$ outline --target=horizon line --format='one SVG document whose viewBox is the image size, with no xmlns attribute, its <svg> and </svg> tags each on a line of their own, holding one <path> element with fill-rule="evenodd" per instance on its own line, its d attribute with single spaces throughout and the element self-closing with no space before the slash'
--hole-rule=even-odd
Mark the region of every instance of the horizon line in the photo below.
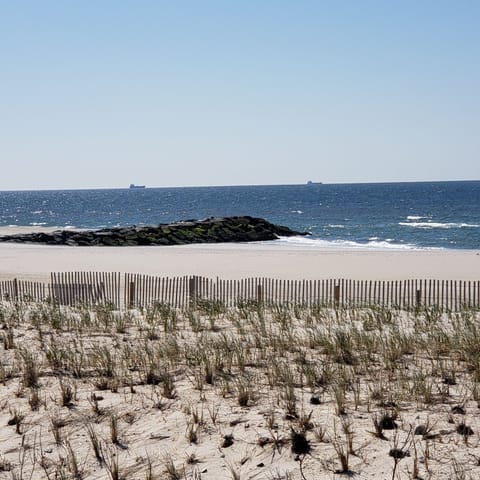
<svg viewBox="0 0 480 480">
<path fill-rule="evenodd" d="M 247 187 L 260 187 L 303 186 L 309 186 L 308 181 L 301 183 L 292 183 L 252 184 L 233 184 L 195 185 L 153 186 L 144 185 L 146 187 L 139 190 L 170 189 L 193 188 L 224 188 Z M 430 183 L 449 183 L 472 182 L 479 182 L 480 179 L 456 179 L 452 180 L 410 180 L 394 181 L 390 180 L 376 181 L 366 181 L 320 182 L 313 181 L 313 185 L 352 185 L 381 184 Z M 97 187 L 56 187 L 34 188 L 6 189 L 0 189 L 0 192 L 23 192 L 46 191 L 73 191 L 102 190 L 129 190 L 129 187 L 117 186 Z"/>
</svg>

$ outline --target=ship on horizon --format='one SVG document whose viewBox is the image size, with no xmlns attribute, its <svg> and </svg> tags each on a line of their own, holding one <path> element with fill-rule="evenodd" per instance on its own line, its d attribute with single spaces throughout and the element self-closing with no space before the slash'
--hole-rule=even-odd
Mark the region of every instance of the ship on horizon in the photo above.
<svg viewBox="0 0 480 480">
<path fill-rule="evenodd" d="M 308 182 L 307 180 L 307 185 L 322 185 L 322 182 L 316 182 L 309 180 Z"/>
<path fill-rule="evenodd" d="M 143 185 L 130 184 L 129 187 L 129 189 L 145 189 L 146 187 L 147 186 Z"/>
</svg>

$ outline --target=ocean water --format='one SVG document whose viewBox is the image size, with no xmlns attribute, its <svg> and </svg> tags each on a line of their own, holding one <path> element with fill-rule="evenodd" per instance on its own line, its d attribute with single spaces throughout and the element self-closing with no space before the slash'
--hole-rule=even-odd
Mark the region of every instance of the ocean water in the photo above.
<svg viewBox="0 0 480 480">
<path fill-rule="evenodd" d="M 277 242 L 312 248 L 332 248 L 417 249 L 432 248 L 455 249 L 480 249 L 480 181 L 404 183 L 291 185 L 259 186 L 164 188 L 33 191 L 0 191 L 0 227 L 17 226 L 39 226 L 65 228 L 87 228 L 166 223 L 179 220 L 200 219 L 215 216 L 248 215 L 258 216 L 294 229 L 311 232 L 311 237 L 284 239 Z"/>
</svg>

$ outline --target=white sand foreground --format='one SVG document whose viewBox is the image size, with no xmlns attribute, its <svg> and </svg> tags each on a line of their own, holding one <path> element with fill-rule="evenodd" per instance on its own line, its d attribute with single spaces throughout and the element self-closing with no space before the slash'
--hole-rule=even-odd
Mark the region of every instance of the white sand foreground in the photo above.
<svg viewBox="0 0 480 480">
<path fill-rule="evenodd" d="M 283 279 L 316 279 L 339 278 L 366 280 L 395 280 L 420 278 L 454 280 L 478 280 L 480 269 L 480 250 L 455 251 L 451 250 L 406 250 L 330 249 L 311 247 L 302 247 L 269 242 L 258 244 L 225 244 L 158 247 L 66 247 L 0 243 L 0 279 L 20 278 L 43 281 L 48 280 L 49 272 L 72 271 L 107 271 L 141 273 L 161 276 L 196 275 L 229 279 L 252 277 L 267 277 Z"/>
</svg>

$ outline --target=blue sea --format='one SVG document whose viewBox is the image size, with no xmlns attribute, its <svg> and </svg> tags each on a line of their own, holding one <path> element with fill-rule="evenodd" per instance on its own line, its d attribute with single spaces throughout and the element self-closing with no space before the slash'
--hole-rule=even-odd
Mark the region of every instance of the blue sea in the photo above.
<svg viewBox="0 0 480 480">
<path fill-rule="evenodd" d="M 248 215 L 261 217 L 297 230 L 312 232 L 310 237 L 283 239 L 277 242 L 311 248 L 434 249 L 480 249 L 480 180 L 451 182 L 286 185 L 252 186 L 119 189 L 36 191 L 0 191 L 0 227 L 37 226 L 65 228 L 94 228 L 165 223 L 190 219 L 199 219 L 215 216 Z"/>
</svg>

